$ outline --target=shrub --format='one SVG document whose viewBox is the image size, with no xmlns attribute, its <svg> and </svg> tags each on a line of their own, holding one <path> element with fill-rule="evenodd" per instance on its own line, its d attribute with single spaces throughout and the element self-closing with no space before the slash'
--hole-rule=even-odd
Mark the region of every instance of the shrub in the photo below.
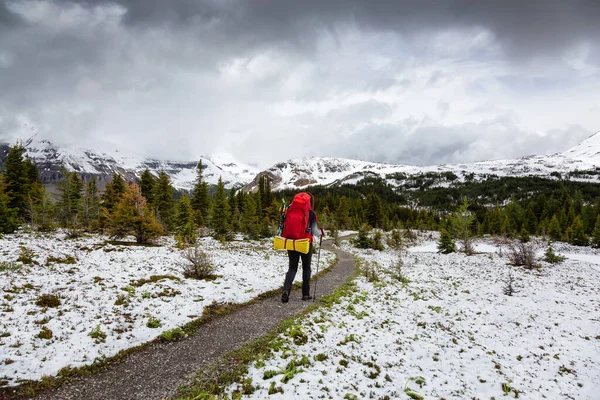
<svg viewBox="0 0 600 400">
<path fill-rule="evenodd" d="M 126 296 L 122 294 L 118 294 L 115 302 L 114 305 L 118 306 L 122 305 L 126 305 L 128 304 L 127 300 L 127 296 Z"/>
<path fill-rule="evenodd" d="M 74 257 L 70 255 L 67 255 L 63 258 L 51 256 L 49 256 L 46 260 L 46 265 L 48 265 L 52 263 L 67 264 L 76 264 L 78 260 Z"/>
<path fill-rule="evenodd" d="M 535 248 L 531 242 L 527 243 L 521 242 L 516 243 L 512 242 L 508 244 L 508 257 L 511 265 L 518 266 L 523 266 L 528 269 L 531 269 L 539 267 L 536 263 L 535 256 Z"/>
<path fill-rule="evenodd" d="M 368 264 L 364 266 L 363 271 L 364 275 L 369 282 L 377 282 L 379 281 L 379 277 L 378 275 L 375 267 L 371 265 Z"/>
<path fill-rule="evenodd" d="M 205 279 L 214 277 L 215 267 L 209 255 L 201 249 L 199 243 L 196 243 L 195 245 L 184 250 L 183 255 L 184 261 L 182 264 L 183 274 L 186 278 L 199 279 Z"/>
<path fill-rule="evenodd" d="M 57 295 L 51 294 L 43 294 L 39 296 L 38 297 L 35 304 L 40 307 L 56 308 L 56 307 L 60 306 L 61 302 L 59 297 Z"/>
<path fill-rule="evenodd" d="M 9 261 L 2 261 L 4 262 L 0 262 L 0 272 L 5 271 L 16 271 L 20 270 L 22 266 L 19 264 L 15 262 Z"/>
<path fill-rule="evenodd" d="M 96 339 L 96 342 L 100 342 L 105 340 L 107 335 L 106 334 L 106 333 L 101 330 L 100 324 L 99 324 L 88 334 L 91 338 Z"/>
<path fill-rule="evenodd" d="M 456 252 L 456 245 L 453 239 L 450 234 L 447 230 L 442 228 L 440 237 L 437 248 L 438 248 L 438 253 L 447 254 L 451 253 Z"/>
<path fill-rule="evenodd" d="M 152 329 L 159 328 L 161 325 L 161 321 L 158 319 L 154 317 L 150 317 L 147 323 L 146 324 L 147 327 Z"/>
<path fill-rule="evenodd" d="M 21 246 L 20 248 L 20 252 L 19 256 L 16 261 L 20 262 L 23 264 L 27 265 L 31 265 L 33 264 L 38 265 L 38 262 L 33 259 L 34 256 L 35 258 L 35 253 L 30 249 L 25 248 L 27 247 Z"/>
<path fill-rule="evenodd" d="M 375 250 L 384 250 L 383 240 L 383 236 L 381 232 L 379 231 L 375 231 L 372 236 L 370 240 L 370 248 L 374 249 Z"/>
<path fill-rule="evenodd" d="M 369 228 L 365 225 L 364 225 L 359 228 L 357 238 L 356 238 L 350 241 L 355 247 L 360 248 L 370 248 L 371 246 L 371 240 L 368 236 L 367 232 Z"/>
<path fill-rule="evenodd" d="M 565 257 L 555 254 L 553 249 L 550 245 L 545 252 L 545 256 L 543 260 L 549 263 L 555 264 L 563 262 L 565 259 Z"/>
<path fill-rule="evenodd" d="M 396 263 L 392 268 L 392 272 L 391 273 L 392 277 L 399 281 L 400 282 L 404 285 L 406 285 L 410 282 L 408 278 L 406 276 L 404 272 L 404 262 L 403 260 L 399 255 L 398 260 Z"/>
<path fill-rule="evenodd" d="M 41 339 L 45 339 L 48 340 L 52 338 L 53 336 L 53 334 L 51 330 L 45 326 L 43 326 L 41 330 L 38 334 L 37 337 Z"/>
<path fill-rule="evenodd" d="M 403 241 L 402 236 L 399 230 L 395 229 L 394 229 L 389 236 L 387 240 L 387 245 L 391 248 L 397 249 L 401 249 L 403 246 Z"/>
<path fill-rule="evenodd" d="M 180 339 L 185 337 L 185 333 L 184 332 L 181 328 L 177 327 L 170 330 L 164 332 L 159 335 L 159 339 L 163 340 L 164 341 L 176 341 Z"/>
<path fill-rule="evenodd" d="M 514 287 L 514 280 L 510 269 L 509 268 L 507 278 L 504 282 L 503 293 L 508 296 L 512 296 L 513 294 L 517 292 L 517 291 Z"/>
</svg>

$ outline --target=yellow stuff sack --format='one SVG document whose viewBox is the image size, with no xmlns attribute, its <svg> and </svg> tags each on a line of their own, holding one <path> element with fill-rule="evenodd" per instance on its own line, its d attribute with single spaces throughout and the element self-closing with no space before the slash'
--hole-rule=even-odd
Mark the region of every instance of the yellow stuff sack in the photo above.
<svg viewBox="0 0 600 400">
<path fill-rule="evenodd" d="M 310 242 L 308 238 L 295 240 L 291 239 L 287 239 L 280 236 L 275 236 L 273 243 L 273 248 L 276 250 L 294 250 L 304 254 L 308 254 L 310 247 Z"/>
</svg>

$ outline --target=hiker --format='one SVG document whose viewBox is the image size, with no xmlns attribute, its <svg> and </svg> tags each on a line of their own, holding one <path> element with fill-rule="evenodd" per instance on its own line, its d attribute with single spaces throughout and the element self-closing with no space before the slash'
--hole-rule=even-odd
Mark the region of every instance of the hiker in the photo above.
<svg viewBox="0 0 600 400">
<path fill-rule="evenodd" d="M 313 248 L 313 236 L 318 238 L 322 235 L 317 226 L 317 216 L 313 209 L 314 205 L 314 198 L 308 193 L 301 192 L 296 195 L 287 211 L 282 236 L 295 239 L 309 238 L 310 244 L 309 249 L 307 254 L 292 250 L 288 250 L 289 268 L 285 278 L 281 300 L 284 304 L 288 302 L 293 282 L 296 275 L 300 258 L 302 261 L 302 300 L 306 301 L 312 299 L 310 292 L 311 263 Z"/>
</svg>

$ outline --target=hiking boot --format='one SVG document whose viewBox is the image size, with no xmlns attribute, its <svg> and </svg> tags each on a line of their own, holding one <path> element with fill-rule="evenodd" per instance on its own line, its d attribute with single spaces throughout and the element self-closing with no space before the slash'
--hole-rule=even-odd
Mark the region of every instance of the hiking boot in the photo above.
<svg viewBox="0 0 600 400">
<path fill-rule="evenodd" d="M 309 295 L 303 295 L 302 300 L 305 301 L 311 300 L 313 297 Z"/>
<path fill-rule="evenodd" d="M 284 290 L 281 297 L 281 302 L 283 303 L 287 303 L 289 300 L 289 295 L 288 291 Z"/>
</svg>

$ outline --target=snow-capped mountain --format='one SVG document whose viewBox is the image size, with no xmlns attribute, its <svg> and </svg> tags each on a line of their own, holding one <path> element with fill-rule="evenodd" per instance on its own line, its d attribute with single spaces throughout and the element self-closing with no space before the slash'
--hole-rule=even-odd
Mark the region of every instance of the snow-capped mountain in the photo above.
<svg viewBox="0 0 600 400">
<path fill-rule="evenodd" d="M 339 158 L 320 157 L 300 158 L 278 163 L 260 174 L 270 177 L 273 190 L 302 188 L 311 185 L 332 185 L 348 183 L 355 183 L 368 176 L 377 176 L 387 180 L 392 185 L 400 185 L 405 177 L 429 173 L 453 173 L 461 182 L 467 177 L 479 180 L 491 175 L 498 176 L 540 176 L 549 177 L 558 173 L 563 177 L 574 171 L 600 171 L 600 131 L 576 146 L 564 152 L 543 156 L 529 156 L 516 159 L 487 161 L 461 164 L 444 164 L 428 166 L 394 165 Z M 579 173 L 568 178 L 575 180 L 598 181 L 598 174 Z M 258 177 L 245 188 L 249 190 L 255 190 L 258 181 Z"/>
<path fill-rule="evenodd" d="M 142 172 L 147 169 L 156 177 L 160 171 L 164 171 L 170 176 L 174 189 L 190 191 L 193 187 L 196 176 L 198 160 L 176 161 L 149 159 L 134 155 L 122 155 L 117 152 L 113 155 L 73 146 L 57 146 L 47 140 L 41 138 L 38 133 L 23 143 L 28 156 L 38 165 L 43 183 L 51 185 L 61 179 L 60 167 L 62 166 L 69 171 L 75 171 L 85 180 L 96 177 L 100 188 L 104 187 L 114 173 L 120 173 L 127 181 L 134 181 L 140 177 Z M 221 154 L 213 157 L 201 157 L 203 166 L 203 175 L 206 182 L 210 185 L 216 185 L 220 176 L 227 188 L 240 187 L 251 181 L 259 171 L 256 167 L 236 162 L 232 157 L 225 154 Z M 8 151 L 9 144 L 0 145 L 0 166 Z"/>
<path fill-rule="evenodd" d="M 227 188 L 243 187 L 247 190 L 256 190 L 259 176 L 264 175 L 270 177 L 273 190 L 304 188 L 311 185 L 331 185 L 356 183 L 366 177 L 381 177 L 394 186 L 401 186 L 408 178 L 431 173 L 446 173 L 453 177 L 449 180 L 439 180 L 435 185 L 449 185 L 451 180 L 458 182 L 467 179 L 482 180 L 489 176 L 537 176 L 599 182 L 600 172 L 600 131 L 574 147 L 563 152 L 542 156 L 529 156 L 516 159 L 487 161 L 461 164 L 444 164 L 428 166 L 395 165 L 340 158 L 324 157 L 299 158 L 281 162 L 262 172 L 255 167 L 235 161 L 231 156 L 224 154 L 202 157 L 204 179 L 211 185 L 216 185 L 220 176 Z M 149 159 L 133 155 L 123 155 L 117 152 L 113 155 L 71 146 L 57 146 L 36 134 L 23 144 L 28 154 L 39 166 L 43 183 L 54 184 L 60 179 L 60 166 L 78 173 L 85 179 L 96 177 L 101 188 L 110 180 L 113 173 L 118 172 L 131 182 L 138 179 L 144 170 L 149 169 L 155 176 L 162 170 L 169 175 L 175 188 L 188 191 L 192 189 L 196 176 L 197 161 L 172 161 Z M 8 150 L 8 144 L 0 144 L 0 166 Z"/>
</svg>

